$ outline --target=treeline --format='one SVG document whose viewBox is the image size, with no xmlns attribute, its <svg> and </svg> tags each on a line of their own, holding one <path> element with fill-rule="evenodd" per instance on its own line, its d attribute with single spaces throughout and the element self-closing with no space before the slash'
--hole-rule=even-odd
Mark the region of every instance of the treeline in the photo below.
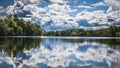
<svg viewBox="0 0 120 68">
<path fill-rule="evenodd" d="M 104 28 L 96 30 L 90 30 L 78 29 L 74 29 L 59 31 L 52 31 L 44 33 L 45 36 L 96 36 L 103 37 L 101 36 L 114 37 L 120 37 L 120 26 L 111 26 L 108 28 Z"/>
<path fill-rule="evenodd" d="M 37 35 L 41 35 L 43 30 L 39 25 L 31 23 L 30 21 L 26 21 L 22 19 L 20 19 L 15 16 L 14 17 L 12 16 L 7 16 L 6 18 L 2 19 L 0 19 L 0 36 L 25 36 L 23 35 L 27 36 L 31 36 L 35 35 L 33 36 Z"/>
<path fill-rule="evenodd" d="M 0 19 L 0 36 L 42 36 L 40 35 L 49 36 L 98 36 L 102 37 L 100 36 L 115 37 L 120 37 L 120 26 L 111 26 L 108 28 L 104 28 L 96 30 L 91 30 L 77 29 L 73 29 L 58 31 L 52 31 L 46 32 L 40 27 L 41 26 L 36 24 L 29 22 L 31 21 L 26 21 L 22 19 L 17 18 L 17 16 L 7 16 L 6 18 L 2 19 Z"/>
</svg>

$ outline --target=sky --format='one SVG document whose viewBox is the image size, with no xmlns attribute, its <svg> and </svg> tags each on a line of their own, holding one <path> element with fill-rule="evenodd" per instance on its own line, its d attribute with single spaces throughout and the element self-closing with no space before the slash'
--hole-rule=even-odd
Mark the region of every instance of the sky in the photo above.
<svg viewBox="0 0 120 68">
<path fill-rule="evenodd" d="M 8 15 L 15 14 L 20 18 L 23 18 L 25 20 L 29 20 L 33 23 L 39 24 L 41 27 L 47 31 L 56 30 L 74 29 L 75 28 L 92 29 L 107 28 L 108 26 L 115 25 L 120 25 L 120 0 L 0 0 L 0 17 L 3 17 Z"/>
</svg>

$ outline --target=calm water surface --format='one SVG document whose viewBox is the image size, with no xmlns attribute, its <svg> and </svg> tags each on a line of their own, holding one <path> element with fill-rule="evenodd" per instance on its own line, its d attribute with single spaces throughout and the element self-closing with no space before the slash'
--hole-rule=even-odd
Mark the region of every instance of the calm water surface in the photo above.
<svg viewBox="0 0 120 68">
<path fill-rule="evenodd" d="M 0 37 L 0 68 L 120 68 L 120 38 L 94 37 Z"/>
</svg>

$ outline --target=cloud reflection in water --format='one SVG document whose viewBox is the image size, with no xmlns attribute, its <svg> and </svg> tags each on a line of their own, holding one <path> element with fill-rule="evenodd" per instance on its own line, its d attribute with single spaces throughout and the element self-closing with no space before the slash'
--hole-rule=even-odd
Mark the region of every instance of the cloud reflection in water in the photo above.
<svg viewBox="0 0 120 68">
<path fill-rule="evenodd" d="M 91 68 L 101 68 L 99 67 L 106 68 L 110 68 L 112 67 L 114 63 L 118 63 L 118 65 L 116 64 L 114 65 L 120 66 L 120 57 L 119 59 L 120 54 L 120 50 L 114 49 L 104 44 L 100 44 L 95 42 L 91 42 L 84 40 L 82 40 L 82 41 L 78 39 L 79 41 L 76 42 L 68 39 L 69 40 L 61 39 L 44 38 L 43 39 L 43 40 L 37 48 L 33 48 L 29 50 L 24 50 L 24 57 L 26 56 L 26 58 L 24 58 L 23 59 L 23 55 L 20 57 L 21 54 L 18 54 L 18 57 L 10 57 L 4 56 L 6 57 L 0 57 L 0 63 L 2 63 L 1 60 L 9 64 L 12 64 L 14 68 L 29 67 L 41 68 L 53 67 L 73 68 L 74 67 L 79 68 L 77 67 L 86 68 L 84 67 Z M 2 56 L 5 53 L 1 53 Z M 17 64 L 18 62 L 18 66 Z"/>
</svg>

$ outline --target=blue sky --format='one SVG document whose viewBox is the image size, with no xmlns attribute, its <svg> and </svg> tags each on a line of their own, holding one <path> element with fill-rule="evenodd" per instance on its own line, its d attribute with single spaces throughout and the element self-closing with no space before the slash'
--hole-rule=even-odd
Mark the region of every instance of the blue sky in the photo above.
<svg viewBox="0 0 120 68">
<path fill-rule="evenodd" d="M 118 0 L 0 0 L 0 17 L 4 17 L 4 16 L 12 14 L 16 14 L 19 18 L 22 18 L 26 20 L 30 20 L 33 23 L 39 24 L 41 27 L 48 31 L 51 30 L 61 30 L 77 28 L 90 29 L 94 29 L 105 28 L 112 25 L 120 25 L 120 4 L 119 6 L 120 1 Z"/>
</svg>

